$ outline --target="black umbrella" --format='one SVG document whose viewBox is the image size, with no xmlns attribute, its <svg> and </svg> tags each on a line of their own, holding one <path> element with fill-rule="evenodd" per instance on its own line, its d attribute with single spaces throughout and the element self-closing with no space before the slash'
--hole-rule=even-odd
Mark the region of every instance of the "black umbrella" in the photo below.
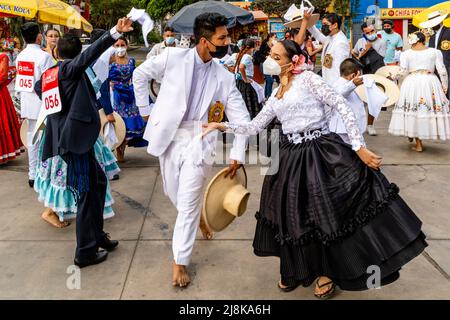
<svg viewBox="0 0 450 320">
<path fill-rule="evenodd" d="M 169 20 L 168 25 L 173 28 L 177 33 L 193 34 L 193 29 L 195 18 L 202 13 L 213 12 L 219 13 L 223 15 L 227 18 L 228 22 L 227 28 L 232 28 L 238 24 L 245 25 L 254 22 L 254 17 L 252 13 L 226 2 L 220 1 L 199 1 L 199 2 L 183 7 L 173 18 Z"/>
</svg>

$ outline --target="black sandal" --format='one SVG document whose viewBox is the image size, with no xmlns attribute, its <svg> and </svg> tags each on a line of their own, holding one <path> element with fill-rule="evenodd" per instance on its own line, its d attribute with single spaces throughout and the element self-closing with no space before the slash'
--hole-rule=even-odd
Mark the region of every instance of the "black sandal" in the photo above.
<svg viewBox="0 0 450 320">
<path fill-rule="evenodd" d="M 295 282 L 297 283 L 291 286 L 285 287 L 281 287 L 282 283 L 281 284 L 281 279 L 278 283 L 278 288 L 283 292 L 290 292 L 296 289 L 300 284 L 300 282 Z"/>
<path fill-rule="evenodd" d="M 319 285 L 319 280 L 320 280 L 319 278 L 316 282 L 316 288 L 320 288 L 319 289 L 327 286 L 331 284 L 332 284 L 331 288 L 326 292 L 322 294 L 320 294 L 314 293 L 315 297 L 319 299 L 324 300 L 329 299 L 335 292 L 336 286 L 333 281 L 328 282 L 321 285 Z"/>
</svg>

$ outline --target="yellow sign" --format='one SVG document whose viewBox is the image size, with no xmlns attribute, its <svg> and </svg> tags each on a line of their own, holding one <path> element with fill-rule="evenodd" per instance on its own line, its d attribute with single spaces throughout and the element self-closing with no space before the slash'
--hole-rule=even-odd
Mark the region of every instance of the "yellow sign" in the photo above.
<svg viewBox="0 0 450 320">
<path fill-rule="evenodd" d="M 385 8 L 381 9 L 381 19 L 412 19 L 414 15 L 418 14 L 425 10 L 427 8 Z"/>
<path fill-rule="evenodd" d="M 31 18 L 35 15 L 35 10 L 15 4 L 0 3 L 0 12 L 13 15 L 18 15 L 26 17 Z"/>
</svg>

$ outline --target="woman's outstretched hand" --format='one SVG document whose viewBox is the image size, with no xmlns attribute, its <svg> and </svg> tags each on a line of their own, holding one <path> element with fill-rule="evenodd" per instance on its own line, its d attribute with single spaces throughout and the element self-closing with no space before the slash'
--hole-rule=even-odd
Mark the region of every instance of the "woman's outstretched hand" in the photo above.
<svg viewBox="0 0 450 320">
<path fill-rule="evenodd" d="M 382 159 L 383 158 L 375 154 L 366 148 L 362 147 L 357 152 L 358 155 L 363 162 L 369 167 L 373 169 L 379 169 L 381 165 Z"/>
<path fill-rule="evenodd" d="M 222 123 L 213 122 L 206 124 L 203 124 L 203 130 L 202 137 L 206 136 L 207 135 L 215 130 L 225 131 L 226 130 L 226 126 Z"/>
</svg>

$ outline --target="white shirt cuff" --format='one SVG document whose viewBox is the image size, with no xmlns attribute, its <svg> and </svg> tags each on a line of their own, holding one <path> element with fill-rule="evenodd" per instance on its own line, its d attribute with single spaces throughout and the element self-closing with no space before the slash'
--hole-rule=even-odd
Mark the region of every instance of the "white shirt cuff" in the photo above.
<svg viewBox="0 0 450 320">
<path fill-rule="evenodd" d="M 150 116 L 150 114 L 152 110 L 152 106 L 148 105 L 147 106 L 139 107 L 139 111 L 141 116 L 143 117 L 148 116 Z"/>
<path fill-rule="evenodd" d="M 114 40 L 117 40 L 123 35 L 117 31 L 116 27 L 113 27 L 110 31 L 110 33 Z"/>
</svg>

